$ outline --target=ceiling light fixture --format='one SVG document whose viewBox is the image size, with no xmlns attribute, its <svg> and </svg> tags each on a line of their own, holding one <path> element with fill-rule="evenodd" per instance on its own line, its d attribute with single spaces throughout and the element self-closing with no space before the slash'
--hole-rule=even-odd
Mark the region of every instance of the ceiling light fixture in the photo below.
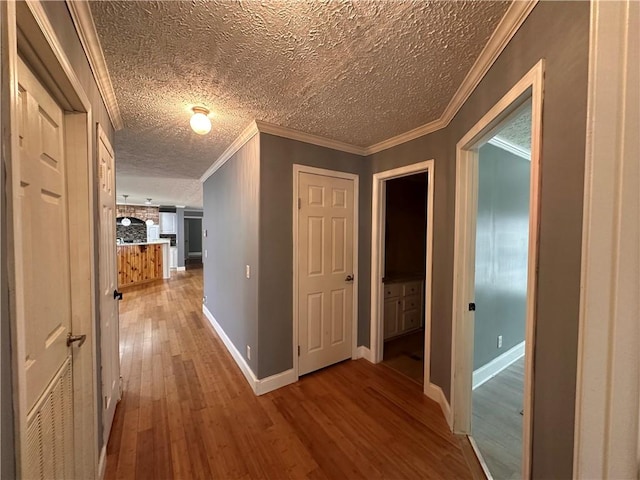
<svg viewBox="0 0 640 480">
<path fill-rule="evenodd" d="M 127 227 L 131 225 L 131 220 L 126 216 L 127 214 L 127 201 L 128 195 L 123 195 L 125 203 L 125 216 L 121 221 L 121 225 Z"/>
<path fill-rule="evenodd" d="M 154 223 L 153 219 L 149 218 L 145 222 L 147 226 L 153 226 L 154 224 Z M 151 198 L 147 198 L 146 202 L 145 202 L 147 206 L 151 205 Z M 149 217 L 149 208 L 147 208 L 147 217 Z"/>
<path fill-rule="evenodd" d="M 190 125 L 193 130 L 196 134 L 203 135 L 208 134 L 211 130 L 211 122 L 209 118 L 208 119 L 209 110 L 203 107 L 196 106 L 192 108 L 193 114 L 190 120 Z"/>
</svg>

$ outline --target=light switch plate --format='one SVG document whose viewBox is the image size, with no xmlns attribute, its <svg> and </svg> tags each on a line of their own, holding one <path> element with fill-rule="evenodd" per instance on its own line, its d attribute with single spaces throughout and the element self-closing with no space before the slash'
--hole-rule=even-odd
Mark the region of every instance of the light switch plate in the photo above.
<svg viewBox="0 0 640 480">
<path fill-rule="evenodd" d="M 250 265 L 246 265 L 246 277 L 248 280 L 251 276 L 251 269 Z"/>
</svg>

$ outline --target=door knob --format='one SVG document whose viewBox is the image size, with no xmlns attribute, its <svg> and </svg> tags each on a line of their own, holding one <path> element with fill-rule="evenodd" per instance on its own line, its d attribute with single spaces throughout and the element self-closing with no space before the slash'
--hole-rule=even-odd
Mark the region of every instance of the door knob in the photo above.
<svg viewBox="0 0 640 480">
<path fill-rule="evenodd" d="M 116 290 L 114 290 L 113 294 L 113 298 L 118 300 L 122 300 L 123 298 L 123 293 Z"/>
<path fill-rule="evenodd" d="M 75 342 L 79 342 L 78 347 L 82 346 L 86 339 L 86 335 L 72 335 L 70 332 L 67 336 L 67 347 L 69 347 Z"/>
<path fill-rule="evenodd" d="M 350 282 L 354 280 L 354 275 L 352 274 L 350 274 L 346 276 L 345 281 Z"/>
</svg>

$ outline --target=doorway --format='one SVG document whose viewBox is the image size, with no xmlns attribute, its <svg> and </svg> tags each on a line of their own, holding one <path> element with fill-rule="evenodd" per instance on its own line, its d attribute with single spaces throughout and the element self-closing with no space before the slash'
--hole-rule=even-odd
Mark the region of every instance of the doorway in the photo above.
<svg viewBox="0 0 640 480">
<path fill-rule="evenodd" d="M 198 268 L 202 268 L 202 242 L 203 234 L 201 217 L 184 217 L 184 239 L 185 265 L 186 269 Z"/>
<path fill-rule="evenodd" d="M 538 240 L 539 178 L 543 70 L 545 64 L 541 61 L 470 130 L 457 145 L 454 275 L 452 366 L 452 407 L 454 432 L 468 435 L 487 476 L 491 478 L 530 478 L 532 381 L 535 315 L 537 250 Z"/>
<path fill-rule="evenodd" d="M 372 189 L 371 328 L 371 357 L 374 363 L 385 361 L 385 350 L 393 363 L 423 385 L 422 389 L 426 395 L 433 396 L 430 380 L 430 353 L 433 222 L 433 196 L 435 181 L 434 160 L 418 163 L 374 174 Z M 423 231 L 418 235 L 419 241 L 411 247 L 414 251 L 421 247 L 423 252 L 412 267 L 410 259 L 397 252 L 404 242 L 395 235 L 403 236 L 402 229 L 419 229 Z M 400 232 L 388 231 L 387 224 L 388 193 L 400 200 L 392 199 L 391 214 L 398 220 L 395 210 L 406 210 L 408 197 L 403 192 L 403 187 L 415 191 L 409 196 L 412 207 L 417 207 L 412 214 L 400 216 Z M 387 252 L 386 245 L 389 240 L 391 244 Z"/>
<path fill-rule="evenodd" d="M 384 293 L 383 326 L 384 338 L 382 363 L 410 378 L 420 385 L 424 382 L 424 305 L 423 297 L 426 265 L 427 198 L 428 184 L 428 174 L 423 172 L 384 181 L 385 197 L 384 219 L 383 278 Z"/>
</svg>

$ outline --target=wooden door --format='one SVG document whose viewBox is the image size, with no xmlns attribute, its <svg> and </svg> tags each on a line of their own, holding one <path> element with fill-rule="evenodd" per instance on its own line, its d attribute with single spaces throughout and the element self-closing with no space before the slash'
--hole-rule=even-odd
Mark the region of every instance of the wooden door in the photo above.
<svg viewBox="0 0 640 480">
<path fill-rule="evenodd" d="M 104 131 L 98 126 L 98 144 L 99 204 L 100 212 L 99 235 L 100 328 L 101 336 L 101 362 L 103 441 L 108 442 L 116 405 L 120 397 L 120 371 L 119 338 L 118 303 L 113 292 L 117 289 L 116 243 L 115 210 L 115 166 L 113 149 Z"/>
<path fill-rule="evenodd" d="M 20 388 L 20 395 L 26 400 L 27 419 L 21 459 L 22 477 L 31 479 L 48 478 L 70 478 L 74 477 L 73 408 L 73 350 L 81 347 L 79 343 L 68 347 L 67 338 L 72 332 L 67 174 L 64 146 L 64 112 L 20 58 L 18 64 L 18 98 L 17 113 L 19 142 L 18 187 L 14 194 L 16 261 L 16 307 L 17 321 L 25 338 L 24 383 Z"/>
<path fill-rule="evenodd" d="M 353 262 L 354 184 L 353 180 L 300 172 L 298 189 L 300 197 L 298 224 L 298 284 L 299 353 L 299 375 L 305 374 L 351 357 L 352 349 L 352 331 L 354 294 L 353 287 Z"/>
</svg>

